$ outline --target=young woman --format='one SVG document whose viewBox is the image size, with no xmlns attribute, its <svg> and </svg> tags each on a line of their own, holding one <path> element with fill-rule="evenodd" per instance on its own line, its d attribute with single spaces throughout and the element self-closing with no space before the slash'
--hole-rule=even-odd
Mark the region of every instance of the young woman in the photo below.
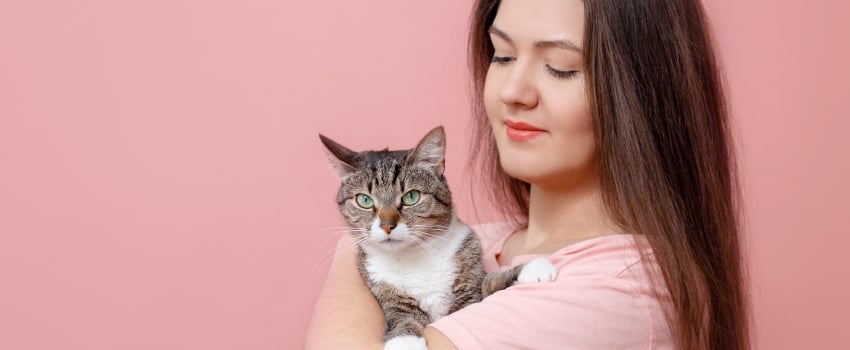
<svg viewBox="0 0 850 350">
<path fill-rule="evenodd" d="M 749 349 L 747 288 L 739 240 L 737 179 L 724 93 L 700 0 L 478 0 L 474 9 L 470 39 L 470 56 L 479 104 L 473 153 L 491 186 L 494 202 L 519 224 L 519 229 L 496 225 L 480 226 L 486 268 L 493 270 L 505 269 L 544 255 L 560 270 L 556 282 L 511 287 L 427 326 L 425 334 L 429 349 Z M 341 250 L 331 268 L 325 288 L 320 296 L 307 342 L 311 349 L 381 349 L 384 323 L 380 309 L 356 271 L 353 249 Z M 352 244 L 346 236 L 339 246 Z"/>
</svg>

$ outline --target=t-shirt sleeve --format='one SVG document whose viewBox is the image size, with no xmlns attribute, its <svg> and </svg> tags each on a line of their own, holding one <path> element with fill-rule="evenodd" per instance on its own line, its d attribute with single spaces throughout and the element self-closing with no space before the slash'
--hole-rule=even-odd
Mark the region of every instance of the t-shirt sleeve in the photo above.
<svg viewBox="0 0 850 350">
<path fill-rule="evenodd" d="M 431 325 L 451 340 L 459 350 L 514 349 L 646 349 L 669 348 L 669 344 L 653 343 L 652 334 L 653 322 L 657 322 L 648 308 L 649 295 L 641 288 L 636 288 L 631 281 L 614 276 L 577 276 L 573 278 L 546 283 L 516 285 L 498 292 L 483 300 L 436 321 Z"/>
</svg>

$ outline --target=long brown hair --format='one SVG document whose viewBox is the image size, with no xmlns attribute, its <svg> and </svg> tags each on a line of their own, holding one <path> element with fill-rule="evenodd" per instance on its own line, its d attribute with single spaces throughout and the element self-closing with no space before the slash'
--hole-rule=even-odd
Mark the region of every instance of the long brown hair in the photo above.
<svg viewBox="0 0 850 350">
<path fill-rule="evenodd" d="M 746 272 L 739 235 L 740 191 L 722 76 L 715 57 L 706 16 L 699 0 L 585 0 L 584 70 L 599 156 L 598 165 L 605 208 L 617 224 L 634 232 L 646 234 L 662 274 L 654 277 L 658 294 L 664 288 L 671 296 L 671 306 L 666 315 L 678 347 L 684 349 L 749 349 L 749 303 Z M 471 170 L 478 172 L 489 188 L 491 202 L 509 218 L 527 220 L 529 184 L 509 177 L 500 167 L 495 142 L 481 101 L 485 77 L 494 51 L 488 33 L 499 6 L 499 0 L 477 0 L 472 13 L 469 50 L 475 100 Z"/>
</svg>

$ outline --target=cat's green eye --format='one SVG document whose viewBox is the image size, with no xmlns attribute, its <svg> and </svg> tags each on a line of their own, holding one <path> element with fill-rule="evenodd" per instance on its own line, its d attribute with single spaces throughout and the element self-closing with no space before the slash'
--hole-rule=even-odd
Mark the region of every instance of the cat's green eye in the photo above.
<svg viewBox="0 0 850 350">
<path fill-rule="evenodd" d="M 411 206 L 419 202 L 421 195 L 419 191 L 415 190 L 411 190 L 406 193 L 402 196 L 402 202 L 404 205 Z"/>
<path fill-rule="evenodd" d="M 357 194 L 355 197 L 356 202 L 358 206 L 365 209 L 369 209 L 373 208 L 374 204 L 373 199 L 369 196 L 365 194 Z"/>
</svg>

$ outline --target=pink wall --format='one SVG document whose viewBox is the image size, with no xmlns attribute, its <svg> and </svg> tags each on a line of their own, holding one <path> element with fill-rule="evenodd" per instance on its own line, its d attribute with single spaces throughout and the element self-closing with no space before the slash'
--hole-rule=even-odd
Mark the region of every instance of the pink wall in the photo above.
<svg viewBox="0 0 850 350">
<path fill-rule="evenodd" d="M 742 145 L 741 163 L 748 211 L 749 255 L 753 285 L 757 342 L 760 349 L 845 349 L 850 341 L 850 277 L 849 231 L 846 225 L 850 187 L 850 122 L 847 104 L 850 99 L 850 21 L 850 3 L 837 0 L 811 2 L 793 1 L 747 1 L 724 0 L 707 2 L 715 24 L 727 73 L 733 105 Z"/>
<path fill-rule="evenodd" d="M 0 349 L 299 349 L 314 297 L 320 287 L 340 223 L 332 200 L 337 182 L 323 160 L 316 134 L 321 132 L 355 148 L 408 147 L 435 124 L 446 124 L 449 140 L 448 177 L 461 198 L 460 215 L 471 217 L 471 208 L 463 187 L 467 109 L 464 41 L 469 0 L 321 2 L 171 0 L 126 2 L 92 0 L 84 1 L 5 1 L 0 4 Z M 815 7 L 796 2 L 718 0 L 710 3 L 727 69 L 742 147 L 749 216 L 748 222 L 759 349 L 832 348 L 847 341 L 848 267 L 844 198 L 850 196 L 847 135 L 850 123 L 840 105 L 850 98 L 848 4 L 836 0 Z"/>
</svg>

